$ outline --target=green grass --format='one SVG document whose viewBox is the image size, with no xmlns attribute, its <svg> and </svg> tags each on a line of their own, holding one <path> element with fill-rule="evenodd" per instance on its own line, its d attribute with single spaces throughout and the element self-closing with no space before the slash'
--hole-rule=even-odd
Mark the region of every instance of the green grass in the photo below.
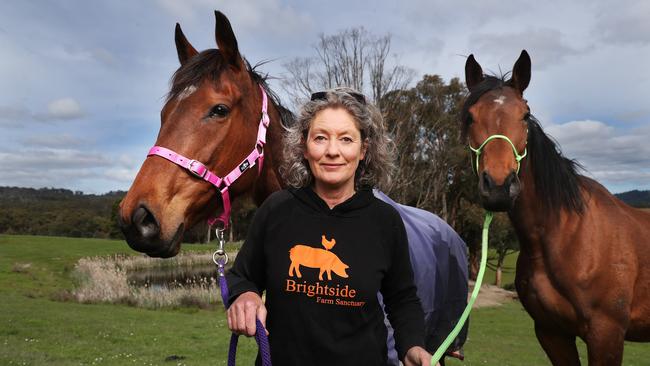
<svg viewBox="0 0 650 366">
<path fill-rule="evenodd" d="M 122 253 L 137 254 L 121 241 L 28 236 L 2 236 L 0 238 L 0 337 L 0 365 L 206 365 L 225 365 L 229 339 L 223 308 L 215 311 L 192 309 L 164 310 L 153 311 L 120 305 L 86 305 L 69 302 L 53 301 L 65 290 L 73 288 L 73 282 L 69 275 L 77 260 L 81 257 Z M 241 339 L 240 365 L 252 364 L 254 355 L 254 340 Z M 184 245 L 184 250 L 209 250 L 213 248 L 203 245 Z M 165 362 L 166 358 L 173 355 L 185 357 L 180 360 Z M 28 268 L 15 271 L 17 264 L 31 264 Z"/>
<path fill-rule="evenodd" d="M 225 365 L 229 338 L 223 309 L 212 310 L 184 309 L 149 310 L 120 305 L 87 305 L 52 300 L 60 297 L 61 292 L 74 286 L 69 274 L 80 257 L 125 253 L 134 254 L 123 241 L 0 235 L 0 365 Z M 466 362 L 448 362 L 453 365 L 549 365 L 533 334 L 532 321 L 516 301 L 500 307 L 474 310 L 471 316 L 470 335 L 465 348 Z M 650 344 L 626 344 L 624 366 L 650 365 Z M 253 339 L 240 340 L 239 365 L 251 365 L 256 351 Z M 184 245 L 183 250 L 209 250 L 213 248 L 203 245 Z M 181 360 L 164 361 L 168 356 L 183 356 Z M 584 360 L 585 350 L 583 344 L 580 349 Z"/>
<path fill-rule="evenodd" d="M 520 303 L 515 301 L 498 307 L 484 308 L 473 310 L 470 316 L 470 329 L 469 336 L 464 348 L 466 358 L 465 362 L 453 360 L 446 364 L 456 366 L 464 365 L 468 366 L 489 365 L 509 366 L 536 365 L 551 365 L 537 341 L 534 333 L 532 320 L 522 307 Z M 626 342 L 623 366 L 646 366 L 650 364 L 650 344 Z M 587 354 L 585 344 L 579 340 L 578 345 L 582 365 L 587 365 Z"/>
</svg>

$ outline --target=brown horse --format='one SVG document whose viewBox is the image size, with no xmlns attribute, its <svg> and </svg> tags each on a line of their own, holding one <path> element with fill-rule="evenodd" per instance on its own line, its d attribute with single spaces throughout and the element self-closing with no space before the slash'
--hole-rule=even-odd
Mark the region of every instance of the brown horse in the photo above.
<svg viewBox="0 0 650 366">
<path fill-rule="evenodd" d="M 470 92 L 463 111 L 462 121 L 463 131 L 473 149 L 478 152 L 473 163 L 479 178 L 478 188 L 483 205 L 487 210 L 507 211 L 519 238 L 521 250 L 517 264 L 515 285 L 523 306 L 534 320 L 536 336 L 553 365 L 581 365 L 574 340 L 579 337 L 587 343 L 589 365 L 621 365 L 625 340 L 650 342 L 650 214 L 630 207 L 618 200 L 597 182 L 577 173 L 578 164 L 564 157 L 554 142 L 543 131 L 539 123 L 531 114 L 523 93 L 530 81 L 531 61 L 526 51 L 522 51 L 509 80 L 486 75 L 471 54 L 465 65 L 466 83 Z"/>
<path fill-rule="evenodd" d="M 254 200 L 259 204 L 271 193 L 283 187 L 277 171 L 281 150 L 282 118 L 292 118 L 289 112 L 280 105 L 267 87 L 264 78 L 240 55 L 236 39 L 228 19 L 221 12 L 215 12 L 216 20 L 215 32 L 218 49 L 211 49 L 198 53 L 187 40 L 177 23 L 174 37 L 181 67 L 173 75 L 171 89 L 161 113 L 161 127 L 155 145 L 164 147 L 202 163 L 221 178 L 235 168 L 256 146 L 256 136 L 262 108 L 261 86 L 271 98 L 267 111 L 271 121 L 267 134 L 262 169 L 248 169 L 229 189 L 231 200 L 245 193 L 252 193 Z M 134 249 L 155 257 L 171 257 L 179 252 L 183 231 L 224 209 L 219 191 L 209 183 L 193 176 L 177 165 L 157 156 L 152 156 L 146 159 L 120 206 L 120 223 L 128 244 Z"/>
</svg>

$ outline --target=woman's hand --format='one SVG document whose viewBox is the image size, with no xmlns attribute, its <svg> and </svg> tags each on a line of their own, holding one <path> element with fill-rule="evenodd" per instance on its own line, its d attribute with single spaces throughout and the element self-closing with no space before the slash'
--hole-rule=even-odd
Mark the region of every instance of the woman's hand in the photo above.
<svg viewBox="0 0 650 366">
<path fill-rule="evenodd" d="M 228 326 L 231 331 L 238 334 L 242 334 L 248 336 L 254 336 L 256 332 L 256 319 L 259 319 L 266 329 L 266 321 L 267 311 L 261 298 L 257 293 L 248 291 L 238 296 L 228 309 L 227 313 L 228 319 Z"/>
<path fill-rule="evenodd" d="M 404 366 L 430 366 L 432 355 L 427 352 L 426 350 L 419 346 L 415 346 L 410 348 L 407 352 L 404 359 Z M 440 366 L 439 362 L 436 366 Z"/>
</svg>

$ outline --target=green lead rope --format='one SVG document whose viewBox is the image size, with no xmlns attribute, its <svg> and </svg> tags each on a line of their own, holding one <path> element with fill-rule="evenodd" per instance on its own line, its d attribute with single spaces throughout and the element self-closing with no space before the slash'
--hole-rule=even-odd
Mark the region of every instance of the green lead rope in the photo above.
<svg viewBox="0 0 650 366">
<path fill-rule="evenodd" d="M 480 290 L 486 266 L 488 247 L 488 231 L 493 217 L 493 213 L 487 210 L 486 213 L 482 233 L 482 250 L 480 267 L 477 279 L 471 296 L 466 307 L 463 312 L 457 324 L 445 340 L 439 347 L 434 354 L 431 361 L 431 366 L 435 366 L 442 357 L 450 345 L 459 333 L 461 330 L 467 319 Z"/>
</svg>

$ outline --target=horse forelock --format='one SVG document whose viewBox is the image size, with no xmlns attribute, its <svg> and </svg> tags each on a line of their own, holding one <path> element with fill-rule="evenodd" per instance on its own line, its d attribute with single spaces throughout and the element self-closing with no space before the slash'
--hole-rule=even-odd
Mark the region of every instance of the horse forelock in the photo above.
<svg viewBox="0 0 650 366">
<path fill-rule="evenodd" d="M 485 75 L 484 80 L 473 88 L 467 97 L 463 105 L 460 118 L 461 124 L 461 134 L 463 138 L 467 138 L 467 133 L 472 122 L 471 116 L 469 110 L 472 106 L 476 104 L 483 95 L 490 91 L 507 86 L 508 81 L 504 80 L 505 76 L 499 77 L 489 75 Z"/>
<path fill-rule="evenodd" d="M 204 79 L 208 78 L 211 82 L 216 82 L 219 78 L 221 74 L 226 67 L 223 57 L 219 51 L 215 49 L 209 49 L 201 52 L 187 61 L 172 75 L 170 91 L 167 95 L 167 101 L 175 99 L 182 99 L 187 96 L 187 91 L 198 87 Z"/>
<path fill-rule="evenodd" d="M 216 49 L 208 49 L 191 58 L 176 71 L 171 78 L 171 83 L 170 92 L 167 94 L 166 101 L 177 99 L 181 100 L 187 97 L 196 91 L 199 85 L 206 79 L 212 82 L 217 82 L 227 65 L 220 51 Z M 278 96 L 269 86 L 267 81 L 269 77 L 258 72 L 256 68 L 266 63 L 265 61 L 252 66 L 244 57 L 243 59 L 246 69 L 253 83 L 260 85 L 264 89 L 270 100 L 270 103 L 277 109 L 284 126 L 288 126 L 292 125 L 295 118 L 294 114 L 282 105 Z"/>
</svg>

